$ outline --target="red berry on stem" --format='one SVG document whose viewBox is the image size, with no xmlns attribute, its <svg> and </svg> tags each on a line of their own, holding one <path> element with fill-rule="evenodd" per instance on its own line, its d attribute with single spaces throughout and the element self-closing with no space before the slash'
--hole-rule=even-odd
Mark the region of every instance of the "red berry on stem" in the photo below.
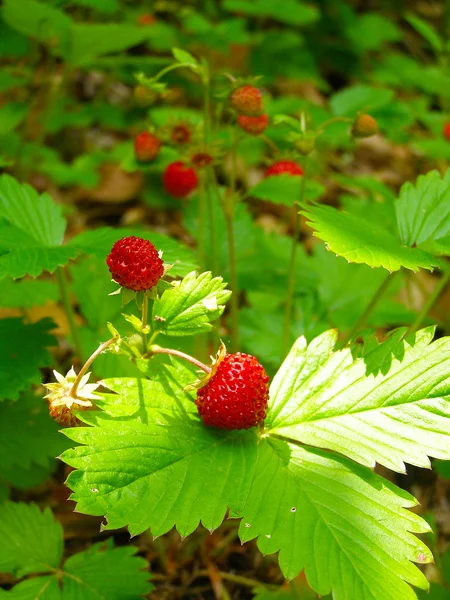
<svg viewBox="0 0 450 600">
<path fill-rule="evenodd" d="M 181 123 L 173 126 L 170 135 L 172 141 L 177 144 L 184 144 L 189 142 L 191 138 L 192 133 L 190 128 L 185 123 Z"/>
<path fill-rule="evenodd" d="M 447 122 L 444 126 L 442 132 L 443 137 L 450 141 L 450 122 Z"/>
<path fill-rule="evenodd" d="M 197 390 L 196 404 L 201 418 L 206 425 L 229 430 L 236 429 L 247 429 L 257 425 L 265 419 L 269 394 L 268 383 L 269 379 L 263 367 L 255 357 L 242 353 L 226 354 L 217 367 L 216 371 L 203 387 Z"/>
<path fill-rule="evenodd" d="M 155 247 L 150 241 L 133 236 L 129 236 L 121 239 L 114 244 L 111 251 L 106 260 L 108 266 L 114 280 L 121 286 L 134 291 L 149 290 L 155 286 L 164 273 L 164 265 Z"/>
<path fill-rule="evenodd" d="M 149 162 L 156 158 L 159 153 L 161 145 L 161 141 L 154 135 L 148 132 L 143 132 L 137 136 L 134 140 L 134 150 L 136 159 L 141 162 Z"/>
<path fill-rule="evenodd" d="M 262 94 L 259 89 L 251 85 L 244 85 L 231 92 L 230 99 L 231 105 L 240 113 L 247 116 L 259 116 L 262 112 Z"/>
<path fill-rule="evenodd" d="M 176 161 L 169 164 L 163 174 L 163 182 L 165 190 L 171 195 L 177 198 L 184 198 L 193 190 L 198 186 L 198 176 L 195 170 L 181 161 Z"/>
<path fill-rule="evenodd" d="M 148 14 L 143 14 L 138 17 L 138 24 L 143 25 L 151 25 L 155 23 L 156 23 L 156 19 L 153 15 L 146 13 Z"/>
<path fill-rule="evenodd" d="M 274 176 L 284 174 L 288 174 L 294 176 L 301 176 L 304 172 L 301 166 L 295 162 L 291 160 L 279 160 L 270 165 L 265 172 L 265 177 Z"/>
<path fill-rule="evenodd" d="M 239 115 L 237 121 L 240 128 L 246 132 L 252 135 L 258 135 L 262 133 L 267 128 L 268 124 L 268 114 L 263 114 L 259 116 L 251 116 Z"/>
</svg>

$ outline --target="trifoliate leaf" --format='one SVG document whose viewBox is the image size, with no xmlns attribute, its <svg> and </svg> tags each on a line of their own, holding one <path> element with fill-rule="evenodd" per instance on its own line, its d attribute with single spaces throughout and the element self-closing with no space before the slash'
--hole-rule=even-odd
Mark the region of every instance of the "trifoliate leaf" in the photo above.
<svg viewBox="0 0 450 600">
<path fill-rule="evenodd" d="M 425 545 L 410 532 L 420 533 L 429 530 L 428 523 L 405 509 L 416 505 L 414 498 L 369 470 L 347 459 L 323 451 L 292 445 L 279 440 L 263 439 L 258 447 L 258 462 L 246 505 L 242 511 L 230 515 L 242 518 L 239 530 L 240 537 L 243 542 L 256 538 L 259 548 L 264 555 L 279 551 L 279 565 L 287 578 L 293 578 L 303 569 L 310 585 L 321 596 L 333 591 L 333 596 L 345 600 L 416 600 L 416 595 L 407 583 L 427 590 L 428 583 L 421 571 L 409 561 L 424 563 L 432 561 L 431 553 Z"/>
<path fill-rule="evenodd" d="M 313 206 L 304 212 L 317 237 L 325 241 L 330 250 L 351 262 L 364 263 L 373 267 L 383 267 L 390 271 L 395 271 L 403 267 L 415 271 L 424 268 L 431 270 L 437 265 L 436 259 L 429 253 L 416 248 L 405 247 L 402 242 L 387 231 L 380 225 L 350 213 L 343 212 L 329 206 Z"/>
<path fill-rule="evenodd" d="M 426 336 L 417 335 L 415 340 L 400 341 L 389 370 L 382 369 L 376 373 L 369 354 L 364 358 L 354 360 L 350 349 L 332 351 L 338 335 L 333 331 L 324 333 L 307 346 L 303 337 L 298 339 L 273 381 L 270 390 L 271 405 L 266 422 L 267 431 L 303 443 L 339 452 L 366 466 L 374 467 L 377 462 L 399 472 L 405 472 L 405 462 L 423 467 L 430 467 L 428 456 L 450 460 L 450 400 L 450 336 L 430 343 L 428 332 L 424 329 Z M 366 360 L 370 362 L 372 374 L 366 374 Z M 384 365 L 385 357 L 380 354 L 380 366 Z"/>
<path fill-rule="evenodd" d="M 59 295 L 58 290 L 54 282 L 49 281 L 25 279 L 18 281 L 14 281 L 9 278 L 0 279 L 0 306 L 10 308 L 30 308 L 34 306 L 44 304 L 48 301 L 56 301 Z"/>
<path fill-rule="evenodd" d="M 82 417 L 96 426 L 86 428 L 80 427 L 65 431 L 68 436 L 84 446 L 63 453 L 63 461 L 80 470 L 70 473 L 67 483 L 74 492 L 72 497 L 77 503 L 77 510 L 90 514 L 105 515 L 108 530 L 128 525 L 130 532 L 137 534 L 149 528 L 156 537 L 175 527 L 183 537 L 193 532 L 201 522 L 207 529 L 214 530 L 223 521 L 228 506 L 241 507 L 245 500 L 255 462 L 256 444 L 256 433 L 238 431 L 230 433 L 201 426 L 198 421 L 174 416 L 164 418 L 162 412 L 158 423 L 113 419 L 101 414 L 92 413 Z M 120 463 L 120 473 L 116 468 Z M 163 418 L 166 424 L 160 424 Z"/>
<path fill-rule="evenodd" d="M 2 342 L 0 346 L 0 399 L 16 399 L 20 391 L 27 389 L 33 384 L 39 384 L 41 380 L 40 368 L 48 366 L 52 363 L 52 359 L 46 347 L 55 345 L 55 338 L 49 333 L 56 325 L 49 319 L 43 319 L 35 323 L 25 323 L 19 318 L 0 319 L 0 338 Z"/>
<path fill-rule="evenodd" d="M 193 271 L 180 282 L 174 282 L 172 289 L 167 290 L 154 303 L 152 316 L 155 329 L 167 335 L 176 336 L 193 335 L 211 330 L 213 325 L 209 324 L 218 318 L 223 312 L 225 305 L 231 294 L 226 285 L 220 277 L 213 278 L 209 271 L 198 276 Z"/>
<path fill-rule="evenodd" d="M 9 480 L 8 471 L 16 468 L 29 469 L 38 466 L 46 468 L 68 445 L 66 439 L 57 431 L 61 428 L 49 417 L 48 403 L 31 392 L 26 392 L 16 401 L 6 401 L 0 402 L 0 475 Z"/>
<path fill-rule="evenodd" d="M 44 573 L 59 566 L 63 551 L 63 535 L 61 525 L 55 521 L 51 512 L 48 508 L 42 513 L 36 505 L 19 503 L 6 502 L 0 506 L 0 537 L 2 541 L 0 548 L 0 572 L 11 573 L 18 577 L 33 573 Z"/>
<path fill-rule="evenodd" d="M 88 254 L 94 254 L 104 262 L 112 247 L 115 242 L 122 238 L 134 235 L 141 238 L 151 241 L 158 251 L 163 251 L 162 260 L 166 263 L 174 265 L 170 271 L 171 277 L 184 276 L 198 267 L 193 251 L 181 243 L 165 235 L 156 232 L 123 228 L 117 229 L 105 227 L 94 230 L 85 232 L 71 239 L 68 245 Z M 107 271 L 106 264 L 104 269 Z"/>
<path fill-rule="evenodd" d="M 409 182 L 404 184 L 401 189 L 399 198 L 395 204 L 396 208 L 398 227 L 403 244 L 410 246 L 436 241 L 450 234 L 450 173 L 442 180 L 438 171 L 433 171 L 418 178 L 415 185 Z"/>
</svg>

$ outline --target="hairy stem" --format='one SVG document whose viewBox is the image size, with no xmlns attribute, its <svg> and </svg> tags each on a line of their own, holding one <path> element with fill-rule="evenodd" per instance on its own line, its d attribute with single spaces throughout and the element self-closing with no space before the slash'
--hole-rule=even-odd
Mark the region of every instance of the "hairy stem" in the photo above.
<svg viewBox="0 0 450 600">
<path fill-rule="evenodd" d="M 75 320 L 75 315 L 69 297 L 68 287 L 64 269 L 63 267 L 58 267 L 56 274 L 60 295 L 60 299 L 62 303 L 68 322 L 71 335 L 76 352 L 81 359 L 83 358 L 83 353 L 78 330 Z"/>
<path fill-rule="evenodd" d="M 392 281 L 399 272 L 400 271 L 395 271 L 388 274 L 386 278 L 382 282 L 373 295 L 369 303 L 364 311 L 354 324 L 346 338 L 343 345 L 347 345 L 354 337 L 357 333 L 363 329 L 369 317 L 382 298 L 383 298 Z"/>
<path fill-rule="evenodd" d="M 443 275 L 435 287 L 432 293 L 429 297 L 427 301 L 413 323 L 408 330 L 408 334 L 414 333 L 419 329 L 429 312 L 433 307 L 436 303 L 449 282 L 450 278 L 450 267 L 448 267 L 446 271 L 444 271 Z"/>
<path fill-rule="evenodd" d="M 290 333 L 292 314 L 292 309 L 295 285 L 295 277 L 296 257 L 298 245 L 298 240 L 300 229 L 300 216 L 298 203 L 294 202 L 294 208 L 295 214 L 294 229 L 292 241 L 289 268 L 288 281 L 288 285 L 282 341 L 282 358 L 287 355 L 289 348 Z M 306 161 L 305 159 L 304 172 L 302 178 L 300 192 L 299 204 L 303 204 L 304 200 L 306 183 Z"/>
<path fill-rule="evenodd" d="M 157 345 L 153 345 L 149 347 L 150 354 L 165 354 L 175 356 L 183 359 L 189 362 L 202 370 L 207 374 L 211 373 L 211 368 L 200 361 L 189 355 L 183 352 L 174 349 L 168 348 L 163 348 Z"/>
<path fill-rule="evenodd" d="M 83 377 L 91 365 L 98 356 L 109 346 L 113 343 L 117 341 L 117 337 L 115 337 L 101 344 L 91 355 L 87 360 L 78 374 L 74 382 L 70 392 L 70 397 L 76 398 L 78 387 Z"/>
</svg>

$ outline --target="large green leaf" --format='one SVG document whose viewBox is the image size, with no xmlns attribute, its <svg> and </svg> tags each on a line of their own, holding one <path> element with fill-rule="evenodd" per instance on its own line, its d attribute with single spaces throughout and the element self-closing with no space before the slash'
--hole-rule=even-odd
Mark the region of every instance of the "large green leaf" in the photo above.
<svg viewBox="0 0 450 600">
<path fill-rule="evenodd" d="M 9 502 L 0 505 L 0 537 L 2 541 L 0 548 L 0 572 L 14 574 L 18 577 L 33 573 L 44 573 L 58 567 L 62 557 L 63 547 L 62 526 L 54 520 L 51 512 L 48 508 L 42 513 L 36 505 L 17 504 Z"/>
<path fill-rule="evenodd" d="M 180 282 L 173 282 L 173 288 L 165 291 L 154 303 L 152 317 L 155 324 L 155 329 L 167 335 L 176 336 L 193 335 L 208 331 L 212 329 L 211 321 L 216 320 L 223 312 L 225 305 L 231 294 L 220 276 L 213 279 L 211 272 L 205 272 L 198 276 L 193 271 Z"/>
<path fill-rule="evenodd" d="M 340 600 L 416 600 L 416 595 L 406 582 L 427 589 L 428 583 L 421 571 L 410 562 L 431 562 L 433 557 L 425 545 L 409 532 L 426 532 L 429 526 L 421 518 L 404 509 L 417 503 L 410 495 L 368 470 L 346 459 L 322 451 L 295 446 L 279 440 L 263 439 L 259 445 L 258 458 L 255 475 L 246 504 L 242 511 L 230 515 L 241 518 L 239 533 L 243 543 L 258 537 L 258 547 L 265 555 L 279 551 L 280 566 L 286 577 L 293 578 L 304 568 L 310 586 L 322 596 L 333 590 L 333 597 Z"/>
<path fill-rule="evenodd" d="M 58 290 L 54 282 L 49 281 L 24 279 L 20 281 L 14 281 L 9 278 L 5 278 L 0 281 L 0 307 L 14 308 L 18 307 L 23 308 L 30 308 L 34 306 L 44 304 L 48 301 L 56 301 L 58 298 Z"/>
<path fill-rule="evenodd" d="M 428 456 L 450 460 L 450 400 L 450 338 L 443 338 L 431 343 L 430 331 L 422 330 L 413 341 L 400 340 L 394 347 L 388 372 L 385 368 L 386 357 L 378 346 L 362 358 L 354 360 L 350 349 L 333 352 L 338 333 L 332 331 L 321 335 L 308 346 L 303 338 L 299 338 L 274 379 L 270 389 L 271 404 L 266 423 L 269 432 L 303 443 L 340 452 L 360 463 L 372 467 L 377 462 L 399 472 L 405 471 L 404 462 L 424 467 L 430 467 Z M 381 370 L 375 369 L 378 361 Z"/>
<path fill-rule="evenodd" d="M 326 242 L 327 248 L 351 262 L 364 263 L 372 267 L 383 267 L 390 271 L 395 271 L 403 267 L 416 271 L 421 267 L 431 270 L 437 265 L 436 259 L 429 253 L 416 248 L 406 247 L 401 241 L 385 230 L 381 224 L 375 223 L 350 213 L 343 212 L 329 206 L 322 206 L 316 205 L 304 212 L 311 226 L 315 231 L 315 235 Z"/>
<path fill-rule="evenodd" d="M 8 318 L 0 320 L 0 338 L 2 342 L 0 346 L 0 399 L 16 399 L 19 393 L 34 384 L 39 384 L 41 380 L 40 368 L 51 365 L 52 359 L 46 347 L 55 345 L 56 339 L 49 333 L 56 325 L 49 319 L 43 319 L 35 323 L 26 324 L 19 318 Z"/>
</svg>

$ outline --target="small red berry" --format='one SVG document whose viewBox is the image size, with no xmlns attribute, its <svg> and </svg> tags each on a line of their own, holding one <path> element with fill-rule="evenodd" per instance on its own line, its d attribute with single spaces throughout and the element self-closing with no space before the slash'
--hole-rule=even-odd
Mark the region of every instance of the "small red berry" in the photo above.
<svg viewBox="0 0 450 600">
<path fill-rule="evenodd" d="M 232 92 L 230 96 L 230 102 L 234 109 L 240 113 L 247 116 L 259 116 L 262 112 L 262 94 L 259 89 L 251 85 L 243 85 Z"/>
<path fill-rule="evenodd" d="M 197 391 L 196 403 L 201 419 L 206 425 L 229 430 L 236 429 L 247 429 L 257 425 L 265 419 L 269 394 L 268 383 L 269 379 L 262 365 L 253 356 L 241 353 L 226 354 L 217 367 L 216 371 L 206 384 Z"/>
<path fill-rule="evenodd" d="M 259 135 L 267 128 L 268 124 L 268 115 L 265 113 L 259 116 L 253 116 L 239 115 L 237 120 L 240 128 L 246 132 L 252 135 Z"/>
<path fill-rule="evenodd" d="M 191 167 L 187 166 L 181 161 L 176 161 L 169 164 L 163 174 L 163 182 L 165 190 L 171 195 L 177 198 L 184 198 L 193 190 L 198 186 L 198 176 L 195 170 Z"/>
<path fill-rule="evenodd" d="M 156 23 L 156 19 L 153 15 L 149 14 L 143 14 L 138 17 L 138 24 L 147 26 Z"/>
<path fill-rule="evenodd" d="M 265 172 L 265 177 L 284 174 L 288 174 L 294 176 L 301 176 L 304 172 L 300 165 L 295 162 L 291 160 L 279 160 L 269 166 Z"/>
<path fill-rule="evenodd" d="M 83 423 L 72 413 L 71 409 L 64 405 L 53 405 L 50 402 L 49 409 L 49 413 L 52 418 L 60 425 L 64 427 L 75 427 L 79 425 L 83 425 Z M 85 407 L 77 405 L 75 408 L 78 410 L 85 410 Z"/>
<path fill-rule="evenodd" d="M 149 290 L 155 286 L 164 273 L 164 265 L 155 247 L 150 241 L 134 236 L 119 239 L 113 246 L 111 251 L 106 260 L 108 266 L 114 280 L 121 286 L 134 291 Z"/>
<path fill-rule="evenodd" d="M 191 161 L 194 166 L 198 168 L 202 168 L 207 166 L 211 164 L 213 162 L 213 158 L 210 153 L 204 152 L 197 152 L 191 157 Z"/>
<path fill-rule="evenodd" d="M 444 126 L 442 131 L 443 137 L 447 139 L 448 140 L 450 140 L 450 122 L 447 122 Z"/>
<path fill-rule="evenodd" d="M 149 162 L 155 159 L 159 153 L 161 145 L 161 141 L 154 135 L 148 132 L 143 132 L 137 136 L 134 140 L 134 150 L 136 159 L 141 162 Z"/>
<path fill-rule="evenodd" d="M 180 123 L 181 124 L 174 125 L 171 131 L 170 136 L 172 141 L 177 144 L 184 144 L 188 143 L 191 139 L 191 134 L 192 136 L 191 130 L 186 124 Z"/>
</svg>

